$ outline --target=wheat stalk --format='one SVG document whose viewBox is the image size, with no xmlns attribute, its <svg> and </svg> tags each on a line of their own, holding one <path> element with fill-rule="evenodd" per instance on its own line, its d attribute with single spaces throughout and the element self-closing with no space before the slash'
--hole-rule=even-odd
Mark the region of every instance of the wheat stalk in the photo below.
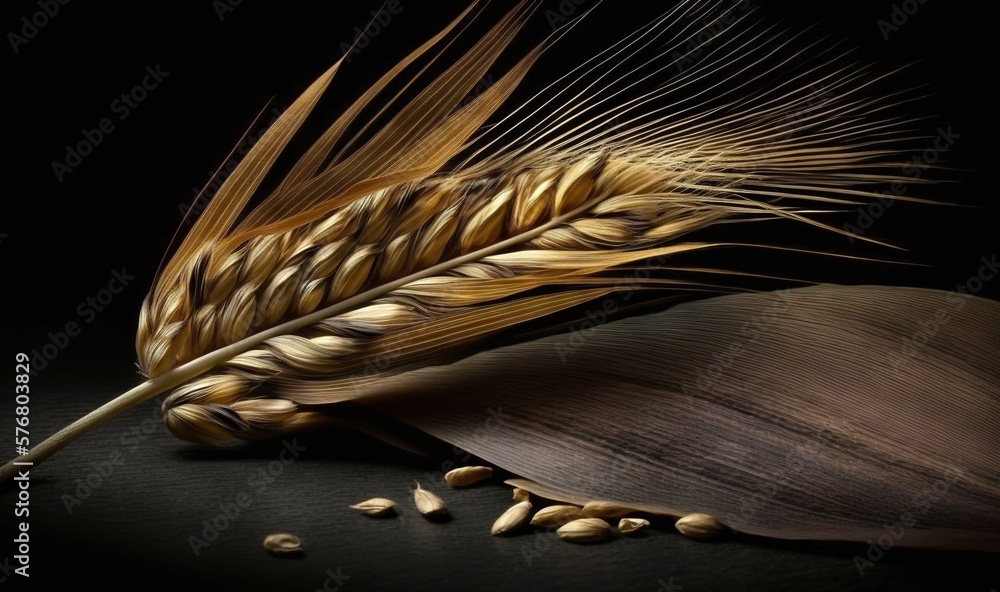
<svg viewBox="0 0 1000 592">
<path fill-rule="evenodd" d="M 584 74 L 599 72 L 603 90 L 570 96 L 537 127 L 512 126 L 501 135 L 477 134 L 481 126 L 505 102 L 543 50 L 531 51 L 485 92 L 462 105 L 461 100 L 513 38 L 530 12 L 522 2 L 367 140 L 360 134 L 346 140 L 345 130 L 361 110 L 462 23 L 473 7 L 398 64 L 344 113 L 302 157 L 273 194 L 247 213 L 247 205 L 271 167 L 339 70 L 338 61 L 291 106 L 228 179 L 159 276 L 141 310 L 136 344 L 140 367 L 149 380 L 57 433 L 21 460 L 39 462 L 75 438 L 143 400 L 184 384 L 163 403 L 167 425 L 180 437 L 205 442 L 289 432 L 330 422 L 315 406 L 350 399 L 361 383 L 378 377 L 358 375 L 367 356 L 396 351 L 385 375 L 479 346 L 498 331 L 575 306 L 616 289 L 611 272 L 651 257 L 671 257 L 720 244 L 681 241 L 686 234 L 722 222 L 788 219 L 831 230 L 811 215 L 876 197 L 869 187 L 901 178 L 885 169 L 896 164 L 899 123 L 871 117 L 887 103 L 858 98 L 860 73 L 838 70 L 819 76 L 819 65 L 733 107 L 733 94 L 743 88 L 719 65 L 731 61 L 749 72 L 758 64 L 730 47 L 692 71 L 631 100 L 608 105 L 623 82 L 685 41 L 675 37 L 647 62 L 636 64 L 621 56 L 662 43 L 661 22 L 651 24 L 591 62 Z M 698 110 L 671 104 L 674 113 L 648 107 L 698 78 L 720 77 L 720 107 Z M 816 79 L 842 94 L 817 103 Z M 700 10 L 687 5 L 663 17 L 692 16 Z M 611 118 L 619 122 L 598 132 L 595 122 Z M 530 100 L 508 118 L 538 105 Z M 659 277 L 648 285 L 671 285 Z"/>
<path fill-rule="evenodd" d="M 795 216 L 794 208 L 777 209 L 733 193 L 747 178 L 739 173 L 705 174 L 703 160 L 726 169 L 752 168 L 754 155 L 682 154 L 665 158 L 652 151 L 641 153 L 632 145 L 586 157 L 554 156 L 475 176 L 459 171 L 418 184 L 407 184 L 367 196 L 307 227 L 254 239 L 230 253 L 207 247 L 161 299 L 145 301 L 137 351 L 160 356 L 141 363 L 150 376 L 247 336 L 336 303 L 369 288 L 531 230 L 590 202 L 594 205 L 505 254 L 492 255 L 452 269 L 449 275 L 409 283 L 379 302 L 309 327 L 306 334 L 269 339 L 262 347 L 231 358 L 216 373 L 188 383 L 164 401 L 163 409 L 169 429 L 184 439 L 214 444 L 235 437 L 267 436 L 325 424 L 324 417 L 290 401 L 259 400 L 264 393 L 305 401 L 302 389 L 279 388 L 274 382 L 292 383 L 297 376 L 323 376 L 326 394 L 313 404 L 346 400 L 332 395 L 329 381 L 361 373 L 366 360 L 392 352 L 394 371 L 408 366 L 397 344 L 414 341 L 413 328 L 426 335 L 429 321 L 467 317 L 480 324 L 486 305 L 544 285 L 608 284 L 597 275 L 612 267 L 662 254 L 674 255 L 711 246 L 690 242 L 656 250 L 691 232 L 728 219 Z M 597 296 L 600 292 L 576 292 L 569 298 L 543 300 L 546 306 L 516 320 L 527 321 Z M 495 305 L 507 321 L 492 330 L 512 325 L 515 313 L 530 309 L 520 300 L 516 305 Z M 813 173 L 807 162 L 793 161 L 785 175 Z M 447 348 L 439 342 L 434 355 L 444 354 Z M 481 324 L 477 337 L 490 335 Z M 408 329 L 410 334 L 386 337 Z"/>
</svg>

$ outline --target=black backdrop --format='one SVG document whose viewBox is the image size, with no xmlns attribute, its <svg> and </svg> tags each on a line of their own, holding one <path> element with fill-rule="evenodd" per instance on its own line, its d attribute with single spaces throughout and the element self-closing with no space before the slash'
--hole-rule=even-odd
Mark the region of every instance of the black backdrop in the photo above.
<svg viewBox="0 0 1000 592">
<path fill-rule="evenodd" d="M 338 57 L 378 3 L 242 2 L 235 6 L 206 0 L 192 3 L 67 3 L 34 32 L 21 21 L 42 10 L 39 2 L 5 2 L 0 19 L 8 42 L 4 49 L 8 189 L 0 222 L 0 256 L 4 272 L 3 359 L 12 361 L 14 352 L 40 350 L 72 321 L 81 329 L 32 381 L 34 441 L 136 382 L 132 345 L 139 304 L 182 217 L 181 212 L 265 104 L 282 108 Z M 530 566 L 521 551 L 533 538 L 497 542 L 485 534 L 491 520 L 506 504 L 507 490 L 497 485 L 452 496 L 456 514 L 470 517 L 430 526 L 405 510 L 396 523 L 361 523 L 343 506 L 367 495 L 405 495 L 407 482 L 437 468 L 355 436 L 311 441 L 306 459 L 256 498 L 249 512 L 198 558 L 192 554 L 187 540 L 254 471 L 276 458 L 278 448 L 252 448 L 232 456 L 206 452 L 175 440 L 160 427 L 141 443 L 124 436 L 156 413 L 149 404 L 89 436 L 32 474 L 32 579 L 35 585 L 95 579 L 116 587 L 154 588 L 200 582 L 219 588 L 312 590 L 323 586 L 328 569 L 352 576 L 342 589 L 586 588 L 655 590 L 673 582 L 685 589 L 989 589 L 997 584 L 980 570 L 988 562 L 979 555 L 896 552 L 861 578 L 849 559 L 860 549 L 850 546 L 797 546 L 758 541 L 697 545 L 661 529 L 642 539 L 589 549 L 557 545 Z M 840 41 L 883 72 L 903 67 L 892 84 L 928 96 L 902 112 L 932 116 L 920 126 L 932 134 L 941 124 L 961 135 L 947 155 L 952 183 L 926 188 L 924 195 L 976 207 L 932 207 L 897 205 L 871 231 L 910 249 L 902 258 L 925 266 L 855 266 L 814 270 L 813 280 L 912 284 L 951 290 L 997 252 L 997 202 L 989 186 L 987 90 L 983 80 L 992 74 L 989 18 L 953 2 L 895 3 L 917 9 L 899 29 L 884 35 L 877 23 L 892 16 L 893 2 L 808 3 L 756 0 L 760 20 Z M 450 20 L 463 3 L 401 1 L 402 8 L 334 82 L 311 132 L 418 42 Z M 605 1 L 573 37 L 546 56 L 529 83 L 544 81 L 576 58 L 604 46 L 670 7 Z M 308 533 L 310 551 L 301 561 L 281 563 L 262 554 L 258 539 L 280 518 Z M 69 514 L 61 497 L 92 471 L 87 463 L 120 451 L 125 460 L 87 502 Z M 115 125 L 73 171 L 56 174 L 51 165 L 106 117 Z M 569 11 L 574 2 L 546 0 L 519 48 L 535 43 L 548 29 L 544 11 Z M 152 71 L 161 72 L 159 85 L 129 109 L 114 101 Z M 117 274 L 135 277 L 105 305 L 89 303 Z M 12 401 L 0 407 L 2 434 L 12 433 Z M 0 492 L 0 515 L 11 516 L 13 491 Z M 5 528 L 0 558 L 14 554 Z M 997 298 L 1000 288 L 987 282 L 981 294 Z M 504 3 L 496 2 L 486 12 L 501 15 Z"/>
</svg>

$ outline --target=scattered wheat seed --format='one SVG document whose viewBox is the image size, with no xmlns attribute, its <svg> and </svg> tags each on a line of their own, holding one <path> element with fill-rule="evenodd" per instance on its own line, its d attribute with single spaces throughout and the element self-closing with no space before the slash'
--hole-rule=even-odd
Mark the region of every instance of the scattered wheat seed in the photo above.
<svg viewBox="0 0 1000 592">
<path fill-rule="evenodd" d="M 492 476 L 493 470 L 491 467 L 479 466 L 470 466 L 468 467 L 462 467 L 451 470 L 444 477 L 447 483 L 452 487 L 462 487 L 471 485 L 488 478 Z"/>
<path fill-rule="evenodd" d="M 691 538 L 702 539 L 710 539 L 715 537 L 722 533 L 725 527 L 720 521 L 710 515 L 699 513 L 692 513 L 681 518 L 675 523 L 675 527 L 683 534 Z"/>
<path fill-rule="evenodd" d="M 635 508 L 628 507 L 617 503 L 604 501 L 592 501 L 585 504 L 582 511 L 586 516 L 607 519 L 617 519 L 629 514 L 637 512 Z"/>
<path fill-rule="evenodd" d="M 491 534 L 495 536 L 507 534 L 516 531 L 525 525 L 530 514 L 532 507 L 531 503 L 527 501 L 522 501 L 508 508 L 494 523 L 491 530 Z"/>
<path fill-rule="evenodd" d="M 558 536 L 563 540 L 576 543 L 589 543 L 602 541 L 610 537 L 612 533 L 610 526 L 606 521 L 598 518 L 582 518 L 569 522 L 556 530 Z"/>
<path fill-rule="evenodd" d="M 524 489 L 518 488 L 514 488 L 512 498 L 515 502 L 530 501 L 530 492 Z"/>
<path fill-rule="evenodd" d="M 638 518 L 623 518 L 619 521 L 618 528 L 622 534 L 632 534 L 637 532 L 650 525 L 649 520 Z"/>
<path fill-rule="evenodd" d="M 263 543 L 266 550 L 272 554 L 278 556 L 291 556 L 301 554 L 303 551 L 301 547 L 301 541 L 296 535 L 288 533 L 274 533 L 266 536 Z"/>
<path fill-rule="evenodd" d="M 372 498 L 370 499 L 350 506 L 350 508 L 359 510 L 363 515 L 374 517 L 380 517 L 389 515 L 394 513 L 394 509 L 395 503 L 391 500 L 384 498 Z"/>
<path fill-rule="evenodd" d="M 554 528 L 562 526 L 572 521 L 587 517 L 579 507 L 568 505 L 554 505 L 543 508 L 537 512 L 531 521 L 531 525 L 547 528 Z"/>
<path fill-rule="evenodd" d="M 429 491 L 422 489 L 418 481 L 417 486 L 414 492 L 414 502 L 416 507 L 421 514 L 430 517 L 439 517 L 448 515 L 448 511 L 444 501 L 437 495 Z"/>
</svg>

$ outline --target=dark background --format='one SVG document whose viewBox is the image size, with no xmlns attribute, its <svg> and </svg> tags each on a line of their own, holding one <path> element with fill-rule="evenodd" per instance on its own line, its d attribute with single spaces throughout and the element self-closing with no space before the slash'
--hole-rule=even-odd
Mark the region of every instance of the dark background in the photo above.
<svg viewBox="0 0 1000 592">
<path fill-rule="evenodd" d="M 189 203 L 266 103 L 282 108 L 342 54 L 340 46 L 366 24 L 377 3 L 244 2 L 219 18 L 211 1 L 188 3 L 69 3 L 16 52 L 4 46 L 8 191 L 0 220 L 0 261 L 4 270 L 3 359 L 43 346 L 71 320 L 83 328 L 32 382 L 32 434 L 35 442 L 137 382 L 133 342 L 139 305 L 182 217 L 180 206 Z M 498 483 L 447 495 L 456 519 L 444 525 L 427 523 L 408 508 L 407 487 L 448 457 L 427 463 L 350 434 L 300 440 L 309 448 L 220 537 L 196 559 L 186 540 L 247 486 L 248 476 L 277 458 L 280 444 L 227 453 L 205 451 L 175 439 L 160 426 L 139 445 L 128 434 L 157 413 L 149 403 L 89 435 L 32 472 L 32 581 L 35 586 L 95 579 L 113 588 L 207 587 L 227 589 L 321 589 L 327 568 L 350 576 L 342 589 L 656 589 L 671 581 L 687 591 L 718 589 L 964 589 L 988 591 L 998 583 L 984 573 L 989 556 L 895 550 L 860 578 L 850 559 L 863 545 L 802 545 L 740 540 L 707 545 L 684 540 L 667 525 L 642 538 L 588 548 L 555 543 L 528 565 L 521 548 L 536 544 L 536 534 L 501 541 L 487 536 L 490 523 L 508 505 L 509 488 Z M 892 13 L 892 2 L 802 3 L 754 1 L 761 21 L 846 42 L 860 63 L 874 63 L 880 72 L 910 66 L 895 76 L 891 88 L 913 88 L 925 98 L 899 112 L 930 116 L 920 129 L 949 125 L 962 136 L 946 156 L 952 170 L 937 173 L 951 182 L 921 189 L 920 195 L 975 207 L 894 206 L 870 232 L 909 249 L 901 255 L 841 241 L 835 247 L 851 255 L 895 257 L 924 266 L 815 262 L 808 270 L 809 279 L 858 283 L 908 284 L 951 290 L 997 251 L 997 201 L 988 181 L 987 133 L 993 133 L 984 78 L 992 75 L 989 18 L 955 3 L 930 0 L 885 41 L 875 22 Z M 403 1 L 403 10 L 337 77 L 306 133 L 316 131 L 389 66 L 456 15 L 463 3 Z M 525 86 L 537 85 L 667 9 L 606 1 L 574 34 L 541 61 Z M 61 499 L 93 470 L 87 464 L 119 451 L 125 459 L 87 501 L 68 515 Z M 107 116 L 116 128 L 60 183 L 50 164 Z M 158 64 L 170 75 L 123 121 L 109 105 Z M 307 555 L 298 561 L 273 560 L 260 547 L 261 536 L 277 528 L 299 532 L 306 541 Z M 356 516 L 346 505 L 377 494 L 395 498 L 404 507 L 399 518 L 375 523 Z M 88 323 L 77 310 L 121 269 L 136 278 Z M 5 2 L 0 20 L 4 32 L 20 32 L 22 18 L 40 10 L 36 2 Z M 536 43 L 549 30 L 543 11 L 560 9 L 548 0 L 511 55 Z M 2 490 L 0 500 L 7 535 L 14 492 Z M 13 400 L 0 411 L 0 431 L 11 433 Z M 485 22 L 505 11 L 504 2 L 489 5 Z M 1000 297 L 997 283 L 987 283 L 981 295 Z M 0 561 L 14 552 L 11 542 L 0 545 Z"/>
</svg>

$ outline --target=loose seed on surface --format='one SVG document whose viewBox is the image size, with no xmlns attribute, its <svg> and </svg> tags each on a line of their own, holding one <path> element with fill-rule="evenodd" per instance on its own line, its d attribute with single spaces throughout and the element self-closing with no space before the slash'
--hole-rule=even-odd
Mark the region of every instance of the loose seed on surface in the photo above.
<svg viewBox="0 0 1000 592">
<path fill-rule="evenodd" d="M 632 534 L 637 532 L 650 525 L 650 521 L 640 518 L 623 518 L 619 521 L 618 528 L 622 534 Z"/>
<path fill-rule="evenodd" d="M 488 478 L 492 476 L 493 470 L 491 467 L 479 466 L 470 466 L 468 467 L 462 467 L 451 470 L 444 477 L 447 483 L 452 487 L 462 487 L 471 485 Z"/>
<path fill-rule="evenodd" d="M 602 501 L 591 501 L 584 505 L 583 509 L 583 513 L 590 517 L 594 517 L 606 519 L 617 519 L 631 513 L 638 512 L 633 508 L 612 502 Z"/>
<path fill-rule="evenodd" d="M 531 521 L 531 525 L 547 528 L 554 528 L 562 526 L 571 521 L 587 517 L 579 507 L 568 505 L 554 505 L 543 508 L 537 512 Z"/>
<path fill-rule="evenodd" d="M 417 486 L 414 492 L 414 502 L 416 507 L 421 514 L 431 517 L 440 517 L 448 514 L 447 508 L 443 500 L 435 494 L 421 488 L 418 481 Z"/>
<path fill-rule="evenodd" d="M 527 501 L 522 501 L 508 508 L 494 523 L 491 530 L 491 534 L 495 536 L 507 534 L 516 531 L 525 525 L 530 514 L 532 507 L 531 503 Z"/>
<path fill-rule="evenodd" d="M 301 554 L 303 551 L 301 547 L 301 541 L 296 535 L 288 533 L 274 533 L 266 536 L 263 543 L 266 550 L 272 554 L 278 556 L 291 556 Z"/>
<path fill-rule="evenodd" d="M 710 515 L 699 513 L 692 513 L 681 518 L 675 523 L 675 527 L 684 535 L 693 538 L 706 540 L 716 537 L 724 531 L 725 527 L 720 521 Z"/>
<path fill-rule="evenodd" d="M 390 515 L 394 513 L 394 509 L 395 503 L 391 500 L 384 498 L 372 498 L 370 499 L 350 506 L 350 508 L 359 510 L 363 515 L 374 517 L 380 517 Z"/>
<path fill-rule="evenodd" d="M 566 523 L 556 531 L 559 537 L 565 541 L 577 543 L 589 543 L 598 542 L 609 538 L 612 534 L 610 526 L 606 521 L 598 518 L 583 518 Z"/>
</svg>

